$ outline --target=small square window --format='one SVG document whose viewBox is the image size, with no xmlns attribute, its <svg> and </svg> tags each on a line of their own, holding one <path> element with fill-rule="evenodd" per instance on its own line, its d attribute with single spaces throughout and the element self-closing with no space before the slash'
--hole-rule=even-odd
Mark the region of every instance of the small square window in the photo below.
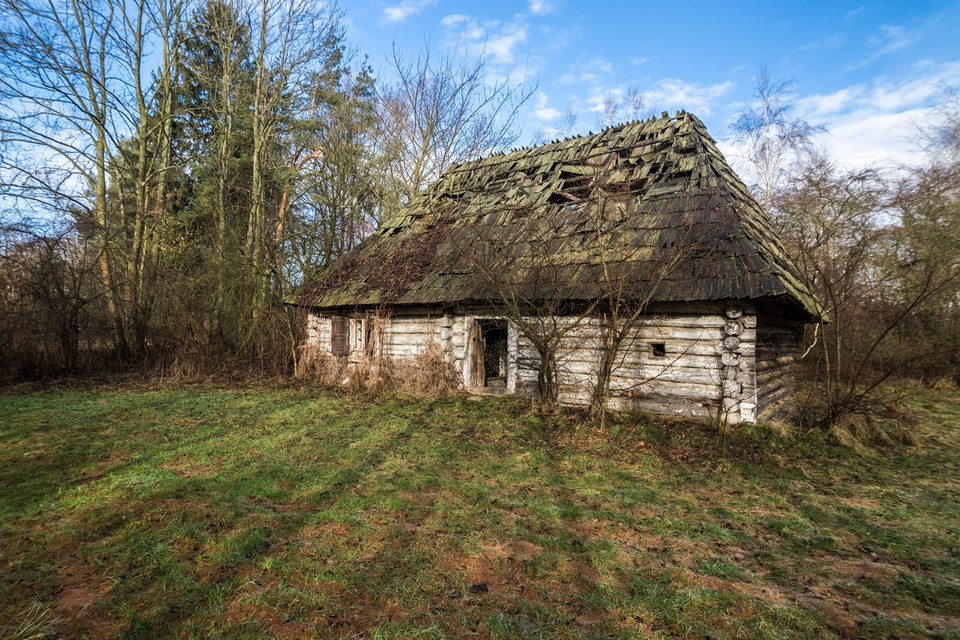
<svg viewBox="0 0 960 640">
<path fill-rule="evenodd" d="M 652 355 L 655 357 L 666 357 L 666 350 L 665 343 L 652 343 Z"/>
</svg>

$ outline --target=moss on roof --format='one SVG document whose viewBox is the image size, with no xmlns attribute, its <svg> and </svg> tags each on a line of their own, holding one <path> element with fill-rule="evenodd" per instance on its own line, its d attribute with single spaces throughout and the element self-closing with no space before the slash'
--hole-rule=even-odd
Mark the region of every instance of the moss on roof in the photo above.
<svg viewBox="0 0 960 640">
<path fill-rule="evenodd" d="M 549 235 L 551 262 L 568 286 L 570 299 L 589 299 L 603 294 L 604 279 L 598 276 L 600 257 L 621 256 L 637 286 L 647 278 L 655 278 L 653 300 L 662 302 L 781 298 L 808 319 L 819 316 L 819 305 L 797 277 L 791 261 L 765 215 L 720 152 L 701 121 L 690 113 L 681 114 L 625 124 L 588 135 L 477 160 L 451 168 L 415 199 L 384 222 L 381 228 L 300 292 L 296 303 L 315 308 L 352 307 L 367 305 L 444 304 L 490 299 L 491 285 L 475 255 L 478 245 L 503 240 L 498 255 L 509 278 L 524 279 L 518 271 L 544 258 L 532 255 L 543 243 L 535 237 Z M 671 263 L 669 274 L 657 266 Z"/>
</svg>

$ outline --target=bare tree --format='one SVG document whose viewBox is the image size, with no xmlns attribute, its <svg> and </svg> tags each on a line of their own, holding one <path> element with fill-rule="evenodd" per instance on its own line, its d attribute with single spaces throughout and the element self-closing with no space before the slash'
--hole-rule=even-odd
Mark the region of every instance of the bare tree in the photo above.
<svg viewBox="0 0 960 640">
<path fill-rule="evenodd" d="M 482 53 L 471 61 L 452 50 L 437 60 L 427 50 L 410 61 L 394 48 L 389 65 L 399 78 L 396 82 L 378 87 L 379 151 L 391 160 L 387 164 L 388 176 L 397 194 L 394 204 L 408 202 L 449 167 L 467 160 L 505 150 L 516 141 L 518 134 L 516 125 L 520 109 L 536 88 L 513 84 L 508 78 L 498 79 L 490 77 L 486 59 Z"/>
<path fill-rule="evenodd" d="M 591 229 L 596 238 L 594 248 L 598 271 L 597 312 L 600 316 L 598 342 L 599 359 L 596 370 L 590 409 L 592 417 L 604 426 L 612 393 L 611 386 L 615 372 L 623 367 L 625 359 L 638 339 L 641 330 L 647 323 L 656 320 L 650 306 L 658 293 L 662 293 L 666 283 L 689 254 L 702 236 L 706 215 L 718 216 L 724 213 L 690 206 L 691 216 L 680 233 L 668 247 L 659 247 L 650 255 L 651 247 L 636 241 L 624 241 L 622 233 L 617 233 L 617 227 L 623 224 L 631 207 L 629 202 L 616 194 L 617 184 L 603 185 L 609 177 L 604 177 L 595 193 L 589 204 L 592 221 Z M 661 375 L 684 353 L 676 354 L 659 370 L 637 379 L 619 391 L 628 393 Z M 611 166 L 607 172 L 616 171 Z"/>
<path fill-rule="evenodd" d="M 891 195 L 890 185 L 896 182 L 874 170 L 840 171 L 825 157 L 813 155 L 778 197 L 776 219 L 786 246 L 794 257 L 804 284 L 819 297 L 827 312 L 817 325 L 817 341 L 807 354 L 812 370 L 808 378 L 814 405 L 807 408 L 805 419 L 819 426 L 833 426 L 856 414 L 871 420 L 893 412 L 885 383 L 893 376 L 908 374 L 918 362 L 929 359 L 939 351 L 938 345 L 911 340 L 910 326 L 915 328 L 919 313 L 932 301 L 944 295 L 954 299 L 960 275 L 956 260 L 944 260 L 946 247 L 942 216 L 956 217 L 956 201 L 949 205 L 931 192 L 903 190 Z"/>
<path fill-rule="evenodd" d="M 908 168 L 904 177 L 899 181 L 894 202 L 900 223 L 891 235 L 891 242 L 900 260 L 912 266 L 901 283 L 901 291 L 912 291 L 922 284 L 930 270 L 936 270 L 940 279 L 960 270 L 960 92 L 954 87 L 946 87 L 940 93 L 933 120 L 921 130 L 921 139 L 928 144 L 928 157 L 920 165 Z M 910 374 L 927 381 L 943 378 L 960 382 L 960 316 L 956 313 L 960 300 L 960 287 L 945 289 L 929 299 L 912 314 L 898 330 L 898 338 L 909 352 L 931 354 L 908 369 Z"/>
<path fill-rule="evenodd" d="M 551 125 L 547 128 L 541 125 L 534 133 L 532 137 L 532 141 L 534 145 L 546 144 L 555 139 L 570 137 L 576 134 L 578 119 L 577 114 L 569 106 L 566 111 L 556 119 L 552 121 Z"/>
<path fill-rule="evenodd" d="M 0 229 L 0 360 L 5 371 L 0 370 L 0 379 L 10 376 L 32 377 L 76 371 L 81 362 L 81 337 L 90 337 L 87 324 L 89 306 L 102 300 L 103 290 L 98 281 L 96 263 L 91 252 L 86 251 L 83 240 L 72 226 L 41 232 L 13 227 Z"/>
<path fill-rule="evenodd" d="M 621 122 L 641 119 L 646 115 L 647 109 L 644 94 L 638 86 L 630 86 L 622 98 L 618 93 L 611 91 L 604 95 L 601 105 L 602 109 L 597 118 L 597 125 L 601 128 L 613 126 Z"/>
<path fill-rule="evenodd" d="M 267 259 L 271 250 L 279 251 L 281 247 L 269 245 L 276 235 L 268 235 L 268 222 L 277 216 L 268 214 L 268 193 L 269 175 L 288 165 L 271 166 L 272 150 L 289 131 L 283 130 L 294 112 L 310 103 L 314 76 L 321 70 L 329 41 L 324 35 L 340 25 L 342 14 L 336 6 L 322 6 L 308 0 L 258 0 L 251 8 L 249 19 L 254 28 L 253 67 L 255 80 L 252 104 L 251 197 L 244 251 L 255 288 L 251 307 L 252 317 L 255 322 L 264 308 L 271 281 L 270 270 L 275 262 Z"/>
<path fill-rule="evenodd" d="M 745 148 L 747 162 L 751 165 L 756 180 L 753 191 L 764 211 L 769 212 L 774 203 L 777 190 L 783 183 L 790 163 L 798 154 L 811 148 L 813 137 L 823 129 L 810 124 L 801 117 L 793 117 L 793 105 L 789 102 L 792 82 L 783 80 L 776 80 L 771 77 L 767 68 L 763 67 L 756 73 L 756 85 L 752 103 L 741 112 L 732 127 L 734 133 Z"/>
<path fill-rule="evenodd" d="M 123 354 L 143 348 L 145 323 L 149 308 L 144 280 L 152 235 L 153 197 L 150 187 L 159 172 L 156 137 L 164 126 L 154 127 L 149 119 L 154 93 L 143 73 L 149 42 L 157 30 L 168 29 L 177 19 L 179 4 L 80 0 L 73 2 L 22 2 L 0 1 L 0 17 L 6 26 L 0 34 L 0 63 L 7 72 L 0 84 L 0 135 L 8 146 L 0 173 L 6 193 L 22 206 L 49 215 L 70 215 L 78 220 L 80 230 L 94 240 L 101 277 L 107 289 L 118 351 Z M 122 171 L 128 180 L 112 181 Z M 162 64 L 171 64 L 166 55 Z"/>
</svg>

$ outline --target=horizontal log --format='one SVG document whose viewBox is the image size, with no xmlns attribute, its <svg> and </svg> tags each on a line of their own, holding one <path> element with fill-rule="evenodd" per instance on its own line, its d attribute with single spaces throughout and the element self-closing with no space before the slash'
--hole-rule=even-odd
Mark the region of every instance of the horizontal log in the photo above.
<svg viewBox="0 0 960 640">
<path fill-rule="evenodd" d="M 645 343 L 675 341 L 694 344 L 720 344 L 725 336 L 720 328 L 707 328 L 703 329 L 684 327 L 644 327 L 637 334 L 629 336 L 622 342 L 629 343 Z M 560 336 L 563 342 L 587 346 L 599 346 L 606 343 L 607 337 L 594 328 L 584 327 L 579 327 L 575 330 Z M 756 341 L 755 329 L 745 329 L 738 338 L 744 343 L 752 346 Z M 528 337 L 521 331 L 517 337 L 524 341 L 529 341 Z M 549 333 L 538 334 L 548 336 Z"/>
<path fill-rule="evenodd" d="M 779 380 L 787 378 L 792 380 L 794 377 L 794 371 L 790 369 L 781 369 L 777 370 L 773 370 L 757 373 L 757 383 L 759 387 L 764 387 L 774 383 Z"/>
<path fill-rule="evenodd" d="M 720 399 L 720 388 L 718 384 L 698 384 L 690 382 L 683 382 L 667 381 L 658 379 L 640 384 L 633 389 L 634 395 L 657 394 L 672 397 L 681 397 L 693 400 L 699 400 L 703 399 L 716 400 Z M 618 387 L 619 392 L 625 392 L 624 387 Z"/>
<path fill-rule="evenodd" d="M 631 363 L 627 365 L 618 366 L 613 369 L 613 376 L 631 378 L 646 378 L 669 373 L 672 377 L 701 375 L 719 379 L 720 373 L 720 365 L 718 357 L 701 358 L 688 357 L 675 360 L 659 359 L 649 363 Z M 560 370 L 575 375 L 594 376 L 601 365 L 598 359 L 591 360 L 569 359 L 560 354 L 557 360 L 557 365 Z M 518 357 L 516 360 L 522 368 L 538 368 L 539 358 L 532 355 L 528 357 Z"/>
<path fill-rule="evenodd" d="M 768 403 L 782 398 L 792 394 L 795 388 L 794 384 L 786 381 L 780 384 L 768 386 L 762 389 L 758 390 L 758 398 L 761 403 Z"/>
<path fill-rule="evenodd" d="M 615 359 L 614 364 L 615 369 L 624 372 L 636 369 L 647 369 L 651 368 L 662 369 L 676 367 L 716 370 L 720 364 L 720 356 L 714 354 L 702 356 L 687 354 L 672 354 L 668 352 L 665 357 L 658 357 L 648 353 L 632 354 L 624 354 L 624 357 Z M 579 350 L 575 352 L 564 351 L 557 354 L 557 361 L 572 366 L 586 365 L 595 368 L 600 365 L 602 353 L 598 351 Z M 534 359 L 532 353 L 527 353 L 528 359 Z"/>
<path fill-rule="evenodd" d="M 781 356 L 773 358 L 763 358 L 758 349 L 757 356 L 757 370 L 762 371 L 791 366 L 795 364 L 795 359 L 792 355 L 788 356 Z"/>
<path fill-rule="evenodd" d="M 441 340 L 437 337 L 418 339 L 404 339 L 401 337 L 393 336 L 383 342 L 384 348 L 401 348 L 424 349 L 433 346 L 443 349 Z"/>
<path fill-rule="evenodd" d="M 797 352 L 798 348 L 798 344 L 794 339 L 786 340 L 771 340 L 758 337 L 756 343 L 758 348 L 785 354 Z"/>
<path fill-rule="evenodd" d="M 427 346 L 407 345 L 400 345 L 386 344 L 383 350 L 384 356 L 388 358 L 402 358 L 417 357 L 422 355 L 428 351 Z"/>
<path fill-rule="evenodd" d="M 763 353 L 756 353 L 756 361 L 758 368 L 773 368 L 793 366 L 797 361 L 793 354 L 785 355 L 781 353 L 777 354 Z"/>
<path fill-rule="evenodd" d="M 753 302 L 747 300 L 739 301 L 715 301 L 693 302 L 665 303 L 654 303 L 649 306 L 651 313 L 661 313 L 665 314 L 669 313 L 682 314 L 693 312 L 703 314 L 724 315 L 727 308 L 732 305 L 742 308 L 745 315 L 750 314 L 755 314 L 757 308 Z"/>
<path fill-rule="evenodd" d="M 792 374 L 796 369 L 796 363 L 791 361 L 791 362 L 777 364 L 770 362 L 761 362 L 757 363 L 757 373 L 759 377 L 774 375 Z"/>
<path fill-rule="evenodd" d="M 784 389 L 792 390 L 796 386 L 796 382 L 791 378 L 782 378 L 778 380 L 772 381 L 768 384 L 758 387 L 757 388 L 757 396 L 764 397 L 778 393 Z"/>
<path fill-rule="evenodd" d="M 766 353 L 773 353 L 785 355 L 793 354 L 798 351 L 798 343 L 792 340 L 790 341 L 776 341 L 764 340 L 759 337 L 755 345 Z"/>
<path fill-rule="evenodd" d="M 758 395 L 765 395 L 776 392 L 778 390 L 784 387 L 795 387 L 795 379 L 791 376 L 784 376 L 779 378 L 767 381 L 761 381 L 756 385 Z"/>
<path fill-rule="evenodd" d="M 615 408 L 623 410 L 633 410 L 644 411 L 656 414 L 701 418 L 712 418 L 716 412 L 716 407 L 709 403 L 686 401 L 679 399 L 672 399 L 668 397 L 657 397 L 635 396 L 631 398 L 617 398 Z"/>
<path fill-rule="evenodd" d="M 442 329 L 442 325 L 438 322 L 433 321 L 429 322 L 424 320 L 420 321 L 411 319 L 400 321 L 392 321 L 382 326 L 387 333 L 404 333 L 419 330 L 426 330 L 435 331 L 439 333 Z"/>
<path fill-rule="evenodd" d="M 706 350 L 698 352 L 694 349 L 687 353 L 673 353 L 668 346 L 667 355 L 662 357 L 653 356 L 649 351 L 637 351 L 619 354 L 615 361 L 615 369 L 623 371 L 637 369 L 679 367 L 702 368 L 716 371 L 721 362 L 719 353 Z M 595 368 L 600 364 L 602 352 L 598 350 L 581 349 L 574 352 L 560 351 L 557 355 L 557 361 L 572 366 L 582 365 Z M 539 362 L 539 356 L 534 349 L 517 349 L 516 356 L 518 360 L 526 362 Z M 740 355 L 740 366 L 752 369 L 752 353 L 745 349 Z"/>
<path fill-rule="evenodd" d="M 777 339 L 772 340 L 763 338 L 762 336 L 757 336 L 757 347 L 773 351 L 778 351 L 782 353 L 794 353 L 799 347 L 799 343 L 792 338 L 783 340 Z"/>
<path fill-rule="evenodd" d="M 762 415 L 764 413 L 773 406 L 788 399 L 793 395 L 794 391 L 793 388 L 785 387 L 780 389 L 775 393 L 768 394 L 762 397 L 759 402 L 759 411 Z"/>
<path fill-rule="evenodd" d="M 674 386 L 662 389 L 653 388 L 640 390 L 634 390 L 629 394 L 620 390 L 611 389 L 611 398 L 618 398 L 621 402 L 633 404 L 652 397 L 658 398 L 658 402 L 665 404 L 669 403 L 675 406 L 715 404 L 719 402 L 719 393 L 712 394 L 706 393 L 685 393 Z M 593 389 L 581 385 L 561 384 L 558 388 L 558 394 L 562 402 L 573 404 L 590 404 L 592 397 Z"/>
<path fill-rule="evenodd" d="M 662 372 L 653 372 L 648 376 L 631 376 L 617 375 L 610 385 L 619 388 L 627 388 L 646 382 L 644 381 L 671 384 L 692 384 L 710 386 L 716 386 L 720 384 L 718 371 L 688 370 L 673 369 Z"/>
<path fill-rule="evenodd" d="M 720 397 L 720 382 L 709 378 L 699 379 L 694 378 L 678 379 L 670 379 L 663 376 L 655 378 L 641 379 L 620 378 L 611 381 L 611 390 L 624 394 L 631 390 L 637 393 L 648 393 L 656 391 L 672 396 L 688 397 L 694 399 L 704 397 Z M 591 376 L 575 375 L 568 372 L 559 372 L 558 377 L 561 384 L 568 386 L 580 386 L 586 389 L 592 389 L 595 378 Z M 536 370 L 521 368 L 517 372 L 518 382 L 535 383 L 537 378 Z"/>
</svg>

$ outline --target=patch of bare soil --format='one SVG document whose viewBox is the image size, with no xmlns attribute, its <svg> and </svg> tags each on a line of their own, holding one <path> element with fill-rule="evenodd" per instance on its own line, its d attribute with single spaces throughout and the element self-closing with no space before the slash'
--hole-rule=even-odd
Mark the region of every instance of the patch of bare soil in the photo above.
<svg viewBox="0 0 960 640">
<path fill-rule="evenodd" d="M 63 566 L 58 575 L 59 591 L 55 600 L 55 609 L 61 621 L 62 638 L 75 638 L 86 637 L 103 638 L 116 636 L 122 628 L 122 621 L 111 617 L 107 614 L 105 605 L 113 590 L 113 585 L 111 580 L 72 553 L 63 558 Z"/>
</svg>

